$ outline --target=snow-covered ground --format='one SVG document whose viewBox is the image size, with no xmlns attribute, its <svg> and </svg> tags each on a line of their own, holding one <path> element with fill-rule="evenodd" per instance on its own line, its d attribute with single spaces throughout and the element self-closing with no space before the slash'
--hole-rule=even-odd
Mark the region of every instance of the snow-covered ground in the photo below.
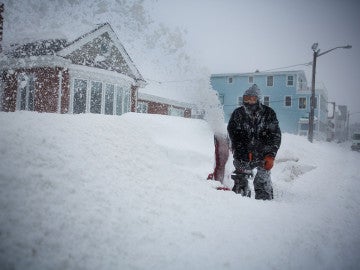
<svg viewBox="0 0 360 270">
<path fill-rule="evenodd" d="M 285 134 L 272 175 L 275 197 L 274 201 L 258 201 L 253 198 L 244 198 L 231 192 L 216 190 L 217 182 L 204 180 L 213 167 L 213 141 L 211 129 L 205 121 L 164 116 L 129 113 L 120 117 L 100 115 L 66 115 L 25 112 L 0 113 L 0 269 L 301 269 L 360 269 L 360 178 L 359 153 L 350 151 L 348 146 L 322 142 L 309 143 L 306 138 Z M 227 166 L 228 173 L 232 168 L 230 159 Z M 228 178 L 225 183 L 231 187 L 231 182 Z"/>
</svg>

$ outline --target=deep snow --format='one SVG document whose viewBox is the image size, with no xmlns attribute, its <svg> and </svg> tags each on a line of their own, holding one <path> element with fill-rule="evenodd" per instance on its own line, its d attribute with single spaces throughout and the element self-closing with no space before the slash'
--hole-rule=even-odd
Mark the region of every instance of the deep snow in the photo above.
<svg viewBox="0 0 360 270">
<path fill-rule="evenodd" d="M 310 143 L 303 137 L 285 134 L 272 175 L 275 197 L 274 201 L 258 201 L 253 198 L 244 198 L 231 192 L 216 190 L 217 182 L 204 180 L 213 167 L 213 141 L 211 129 L 205 121 L 165 116 L 129 113 L 122 116 L 41 114 L 32 112 L 0 113 L 0 269 L 360 269 L 360 183 L 359 153 L 350 151 L 349 146 L 323 142 Z M 226 171 L 231 172 L 232 165 L 229 159 Z M 232 187 L 228 178 L 224 183 Z"/>
</svg>

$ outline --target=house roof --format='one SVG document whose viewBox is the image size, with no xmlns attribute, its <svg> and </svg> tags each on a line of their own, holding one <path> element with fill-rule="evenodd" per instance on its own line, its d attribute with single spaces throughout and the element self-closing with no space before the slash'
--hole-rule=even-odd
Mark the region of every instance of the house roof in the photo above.
<svg viewBox="0 0 360 270">
<path fill-rule="evenodd" d="M 260 72 L 260 71 L 245 73 L 227 73 L 211 74 L 211 77 L 223 77 L 240 76 L 249 76 L 272 75 L 278 75 L 289 74 L 300 73 L 304 75 L 305 77 L 305 72 L 302 70 L 287 70 L 285 71 L 278 71 Z"/>
<path fill-rule="evenodd" d="M 56 39 L 40 40 L 20 45 L 11 46 L 13 47 L 4 53 L 7 57 L 14 58 L 27 58 L 33 56 L 46 56 L 51 55 L 69 59 L 74 63 L 74 59 L 78 61 L 75 64 L 92 66 L 103 69 L 125 74 L 135 80 L 135 82 L 142 86 L 146 86 L 146 82 L 118 38 L 111 26 L 107 22 L 99 25 L 94 29 L 82 35 L 71 42 L 69 42 L 65 39 Z M 120 59 L 113 59 L 108 55 L 103 55 L 101 48 L 111 46 L 112 52 L 116 51 L 117 58 L 122 58 Z M 105 34 L 107 44 L 102 45 L 95 48 L 99 51 L 96 51 L 88 45 L 96 39 L 99 43 L 103 42 Z M 82 49 L 87 50 L 92 49 L 91 53 L 81 51 Z M 80 53 L 84 55 L 81 57 L 77 57 Z"/>
<path fill-rule="evenodd" d="M 52 55 L 66 47 L 67 41 L 64 39 L 50 39 L 46 40 L 41 40 L 24 44 L 20 45 L 16 45 L 9 51 L 5 52 L 5 55 L 16 58 L 20 58 L 32 56 L 37 56 Z"/>
<path fill-rule="evenodd" d="M 144 86 L 146 83 L 139 71 L 123 46 L 112 28 L 108 23 L 98 25 L 98 27 L 87 33 L 81 36 L 70 43 L 64 48 L 57 53 L 61 56 L 66 57 L 78 50 L 83 46 L 95 39 L 100 37 L 106 33 L 111 40 L 114 46 L 118 49 L 126 63 L 127 67 L 129 68 L 131 72 L 130 76 L 134 78 L 138 82 Z"/>
</svg>

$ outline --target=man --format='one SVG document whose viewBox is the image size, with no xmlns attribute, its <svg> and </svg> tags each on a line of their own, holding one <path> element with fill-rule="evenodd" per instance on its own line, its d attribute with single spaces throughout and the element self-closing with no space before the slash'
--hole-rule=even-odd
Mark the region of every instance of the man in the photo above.
<svg viewBox="0 0 360 270">
<path fill-rule="evenodd" d="M 248 180 L 245 173 L 257 168 L 257 173 L 254 180 L 255 199 L 269 200 L 273 199 L 273 191 L 270 174 L 270 170 L 272 169 L 276 155 L 281 143 L 281 133 L 275 112 L 269 107 L 261 104 L 261 92 L 255 83 L 243 94 L 243 106 L 235 109 L 231 116 L 227 127 L 231 143 L 231 148 L 233 152 L 235 171 L 233 177 L 235 184 L 232 190 L 236 193 L 240 193 L 244 196 L 249 196 Z"/>
</svg>

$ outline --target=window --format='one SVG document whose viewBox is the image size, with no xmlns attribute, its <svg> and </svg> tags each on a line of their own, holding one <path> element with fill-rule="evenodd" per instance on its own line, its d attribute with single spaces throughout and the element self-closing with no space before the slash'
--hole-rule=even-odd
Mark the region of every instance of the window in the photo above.
<svg viewBox="0 0 360 270">
<path fill-rule="evenodd" d="M 287 84 L 285 85 L 290 86 L 294 86 L 294 76 L 292 75 L 288 75 L 287 78 Z"/>
<path fill-rule="evenodd" d="M 116 114 L 119 115 L 130 111 L 130 92 L 129 90 L 125 90 L 124 87 L 120 86 L 116 86 Z"/>
<path fill-rule="evenodd" d="M 301 91 L 306 90 L 305 83 L 304 83 L 302 78 L 300 78 L 299 81 L 299 90 Z"/>
<path fill-rule="evenodd" d="M 231 84 L 233 83 L 233 77 L 228 77 L 228 83 Z"/>
<path fill-rule="evenodd" d="M 34 111 L 34 107 L 35 87 L 35 81 L 34 76 L 23 74 L 21 74 L 18 78 L 18 83 L 17 104 L 17 109 L 19 110 L 23 110 Z"/>
<path fill-rule="evenodd" d="M 267 76 L 267 86 L 273 86 L 274 85 L 273 76 Z"/>
<path fill-rule="evenodd" d="M 72 110 L 74 114 L 85 113 L 87 112 L 99 114 L 114 115 L 112 114 L 120 115 L 130 111 L 130 102 L 131 96 L 130 91 L 130 87 L 117 85 L 110 83 L 91 81 L 80 79 L 74 79 L 74 88 L 72 102 Z"/>
<path fill-rule="evenodd" d="M 238 99 L 238 106 L 242 106 L 243 104 L 243 96 L 239 96 Z"/>
<path fill-rule="evenodd" d="M 253 76 L 249 76 L 248 78 L 248 82 L 249 84 L 253 84 L 254 81 L 253 78 L 254 80 Z"/>
<path fill-rule="evenodd" d="M 174 116 L 179 116 L 183 117 L 184 115 L 185 110 L 183 109 L 171 107 L 169 109 L 169 115 Z"/>
<path fill-rule="evenodd" d="M 223 105 L 224 103 L 224 94 L 219 94 L 218 99 L 219 97 L 220 104 Z"/>
<path fill-rule="evenodd" d="M 268 96 L 264 96 L 264 105 L 269 106 L 270 106 L 270 97 Z"/>
<path fill-rule="evenodd" d="M 113 113 L 114 103 L 114 85 L 110 84 L 106 84 L 105 93 L 105 114 L 110 115 L 114 114 Z"/>
<path fill-rule="evenodd" d="M 73 108 L 73 113 L 77 114 L 86 112 L 86 103 L 87 85 L 87 81 L 85 80 L 75 79 L 74 82 L 74 89 Z"/>
<path fill-rule="evenodd" d="M 137 108 L 137 112 L 140 113 L 147 113 L 148 111 L 148 104 L 145 102 L 138 102 Z"/>
<path fill-rule="evenodd" d="M 102 83 L 100 82 L 91 82 L 91 86 L 90 105 L 90 113 L 95 113 L 100 114 L 101 112 L 102 94 Z"/>
<path fill-rule="evenodd" d="M 292 97 L 290 96 L 285 96 L 285 107 L 291 107 L 292 105 Z"/>
<path fill-rule="evenodd" d="M 306 97 L 300 97 L 299 100 L 299 109 L 306 109 Z"/>
<path fill-rule="evenodd" d="M 122 87 L 118 86 L 117 85 L 116 100 L 116 115 L 122 115 L 123 113 L 123 96 L 124 96 L 123 92 L 124 92 Z"/>
<path fill-rule="evenodd" d="M 124 95 L 124 113 L 129 112 L 130 110 L 130 92 L 129 90 L 125 90 Z"/>
</svg>

